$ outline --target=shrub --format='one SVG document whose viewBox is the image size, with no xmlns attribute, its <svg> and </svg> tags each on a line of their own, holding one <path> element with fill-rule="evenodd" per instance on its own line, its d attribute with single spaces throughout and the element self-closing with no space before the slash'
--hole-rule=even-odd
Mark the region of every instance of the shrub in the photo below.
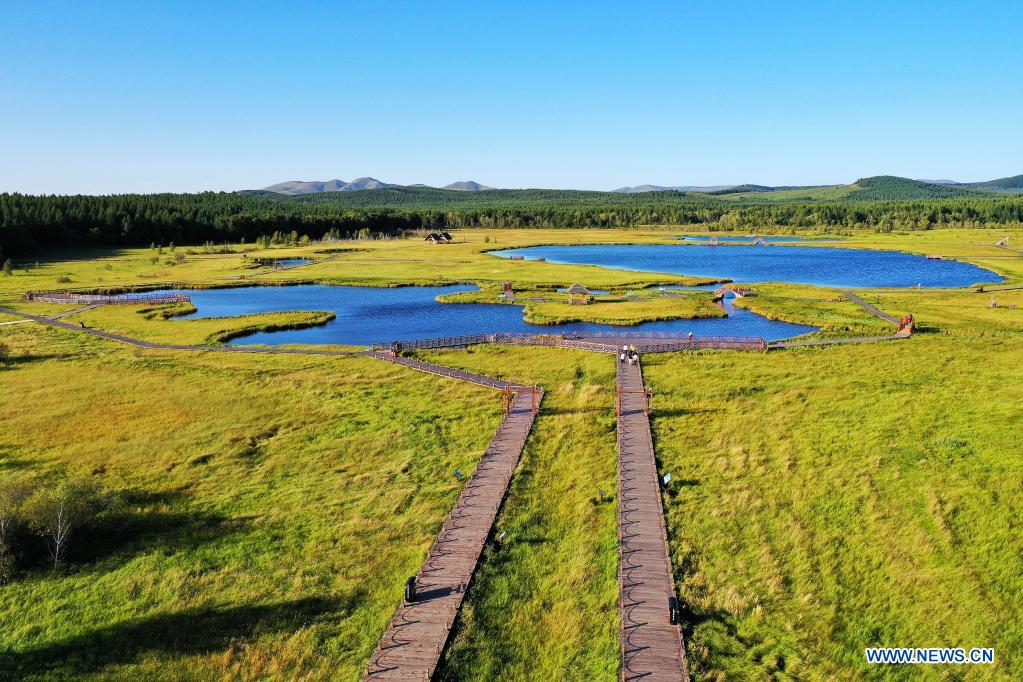
<svg viewBox="0 0 1023 682">
<path fill-rule="evenodd" d="M 13 550 L 13 537 L 16 527 L 19 523 L 23 505 L 30 496 L 32 490 L 27 482 L 8 479 L 0 481 L 0 585 L 10 580 L 16 567 Z"/>
<path fill-rule="evenodd" d="M 66 478 L 55 485 L 37 490 L 24 502 L 22 513 L 28 524 L 35 532 L 46 539 L 54 569 L 63 561 L 75 532 L 82 527 L 90 524 L 110 506 L 110 497 L 95 480 L 87 478 Z"/>
</svg>

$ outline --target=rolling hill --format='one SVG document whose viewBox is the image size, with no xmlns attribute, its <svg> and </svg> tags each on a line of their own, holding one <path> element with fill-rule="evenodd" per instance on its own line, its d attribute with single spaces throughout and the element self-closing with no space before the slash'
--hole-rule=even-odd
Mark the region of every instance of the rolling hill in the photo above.
<svg viewBox="0 0 1023 682">
<path fill-rule="evenodd" d="M 277 183 L 259 190 L 248 190 L 247 193 L 266 192 L 289 196 L 336 192 L 350 192 L 387 189 L 414 188 L 437 189 L 427 185 L 417 184 L 408 186 L 384 182 L 371 177 L 362 177 L 350 182 L 338 179 L 323 181 L 288 181 Z M 451 183 L 442 189 L 473 192 L 495 189 L 470 180 Z"/>
<path fill-rule="evenodd" d="M 1023 193 L 1023 174 L 979 183 L 967 183 L 963 186 L 985 191 L 1017 193 Z"/>
<path fill-rule="evenodd" d="M 699 186 L 661 186 L 646 184 L 642 185 L 621 187 L 611 191 L 614 193 L 621 193 L 626 194 L 669 191 L 712 193 L 731 189 L 735 185 Z"/>
<path fill-rule="evenodd" d="M 464 181 L 455 182 L 445 186 L 443 189 L 474 192 L 475 191 L 483 191 L 494 190 L 495 188 L 483 185 L 480 184 L 472 180 Z"/>
<path fill-rule="evenodd" d="M 323 181 L 288 181 L 275 184 L 265 188 L 263 190 L 280 194 L 291 195 L 298 195 L 322 192 L 347 192 L 374 189 L 384 189 L 398 186 L 389 183 L 385 183 L 370 177 L 364 177 L 348 182 L 338 179 Z"/>
<path fill-rule="evenodd" d="M 930 183 L 894 176 L 876 176 L 857 180 L 853 185 L 854 189 L 847 195 L 846 200 L 858 201 L 921 199 L 963 198 L 980 196 L 981 192 L 958 185 L 950 185 Z"/>
<path fill-rule="evenodd" d="M 844 202 L 974 198 L 1023 194 L 1023 175 L 972 183 L 941 181 L 932 182 L 888 175 L 861 178 L 850 184 L 807 186 L 773 186 L 750 184 L 723 186 L 679 186 L 670 188 L 651 185 L 624 187 L 611 191 L 540 189 L 499 190 L 471 180 L 455 182 L 441 188 L 424 185 L 397 185 L 367 177 L 348 182 L 342 180 L 281 182 L 261 190 L 247 190 L 239 193 L 254 197 L 287 199 L 355 208 L 388 207 L 441 208 L 454 205 L 498 205 L 551 203 L 570 204 L 645 205 L 688 201 L 754 204 L 763 203 Z"/>
</svg>

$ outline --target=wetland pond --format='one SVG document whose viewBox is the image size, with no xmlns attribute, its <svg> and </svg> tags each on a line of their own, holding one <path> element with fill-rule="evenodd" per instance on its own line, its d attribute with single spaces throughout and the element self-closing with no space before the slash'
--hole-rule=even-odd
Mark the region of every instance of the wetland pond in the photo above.
<svg viewBox="0 0 1023 682">
<path fill-rule="evenodd" d="M 436 296 L 477 289 L 471 285 L 384 288 L 351 286 L 297 285 L 173 291 L 189 295 L 198 312 L 188 317 L 208 318 L 294 310 L 334 312 L 337 318 L 318 327 L 251 334 L 231 342 L 237 344 L 328 344 L 367 345 L 397 340 L 490 333 L 499 331 L 544 333 L 610 331 L 669 332 L 693 333 L 698 336 L 758 336 L 772 341 L 814 331 L 813 327 L 771 320 L 723 302 L 728 317 L 641 323 L 628 327 L 579 322 L 556 325 L 538 325 L 524 322 L 522 306 L 511 304 L 439 303 Z M 930 259 L 902 252 L 841 249 L 832 247 L 679 245 L 593 245 L 529 247 L 492 252 L 497 257 L 519 256 L 556 263 L 585 264 L 637 271 L 726 278 L 739 282 L 785 282 L 837 287 L 961 287 L 976 283 L 1002 281 L 997 274 L 968 263 Z"/>
<path fill-rule="evenodd" d="M 768 246 L 714 246 L 703 244 L 670 245 L 588 245 L 527 247 L 490 252 L 497 257 L 523 257 L 528 260 L 544 259 L 551 263 L 592 265 L 635 271 L 721 278 L 743 283 L 778 282 L 849 288 L 874 287 L 924 287 L 955 288 L 980 283 L 998 283 L 1003 279 L 993 272 L 969 263 L 952 260 L 929 260 L 924 256 L 895 251 L 888 251 L 776 245 Z"/>
<path fill-rule="evenodd" d="M 690 332 L 698 336 L 761 336 L 771 341 L 814 331 L 813 327 L 770 320 L 724 302 L 729 317 L 650 322 L 627 327 L 592 323 L 571 323 L 556 325 L 536 325 L 524 321 L 522 307 L 514 304 L 442 303 L 435 300 L 438 295 L 477 290 L 473 285 L 386 288 L 349 286 L 297 285 L 225 288 L 198 290 L 167 290 L 161 293 L 181 293 L 189 296 L 197 312 L 182 319 L 232 316 L 295 310 L 335 312 L 337 318 L 323 325 L 304 329 L 261 332 L 236 339 L 231 344 L 328 344 L 367 345 L 397 340 L 503 332 L 549 333 L 599 331 Z"/>
</svg>

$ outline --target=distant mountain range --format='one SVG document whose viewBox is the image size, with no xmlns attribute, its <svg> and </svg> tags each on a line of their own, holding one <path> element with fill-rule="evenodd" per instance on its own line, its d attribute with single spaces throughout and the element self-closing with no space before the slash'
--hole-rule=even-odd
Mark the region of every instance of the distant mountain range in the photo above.
<svg viewBox="0 0 1023 682">
<path fill-rule="evenodd" d="M 970 197 L 985 194 L 1023 194 L 1023 174 L 989 181 L 966 183 L 949 180 L 917 180 L 892 176 L 877 176 L 860 179 L 849 185 L 771 186 L 752 184 L 745 184 L 718 186 L 668 186 L 646 185 L 619 188 L 612 192 L 629 194 L 675 190 L 681 192 L 698 193 L 732 199 L 752 198 L 756 195 L 765 200 L 830 200 L 841 199 L 864 200 Z"/>
<path fill-rule="evenodd" d="M 962 198 L 1004 195 L 1023 195 L 1023 174 L 984 182 L 958 182 L 950 180 L 918 180 L 893 176 L 872 176 L 844 185 L 774 186 L 750 184 L 702 186 L 673 186 L 641 185 L 621 188 L 608 192 L 533 189 L 529 190 L 498 190 L 471 180 L 455 182 L 441 188 L 421 184 L 399 185 L 365 177 L 348 182 L 338 179 L 326 181 L 292 181 L 279 183 L 263 189 L 245 192 L 249 194 L 292 196 L 338 193 L 367 192 L 367 196 L 357 202 L 361 205 L 399 203 L 418 201 L 428 193 L 436 200 L 443 195 L 485 193 L 479 201 L 499 201 L 529 194 L 554 198 L 571 194 L 599 196 L 624 195 L 664 192 L 711 200 L 758 202 L 813 201 L 859 201 Z"/>
<path fill-rule="evenodd" d="M 288 181 L 274 184 L 262 190 L 287 195 L 298 195 L 325 192 L 346 192 L 381 189 L 399 189 L 407 186 L 383 182 L 370 177 L 362 177 L 349 182 L 338 179 L 323 181 Z M 441 189 L 465 191 L 480 191 L 494 189 L 471 180 L 451 183 Z M 416 184 L 407 187 L 415 187 L 430 188 L 428 185 Z"/>
</svg>

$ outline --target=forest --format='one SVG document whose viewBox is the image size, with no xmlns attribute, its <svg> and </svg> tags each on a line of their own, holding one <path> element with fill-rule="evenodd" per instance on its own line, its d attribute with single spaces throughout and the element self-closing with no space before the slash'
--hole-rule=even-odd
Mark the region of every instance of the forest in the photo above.
<svg viewBox="0 0 1023 682">
<path fill-rule="evenodd" d="M 290 197 L 261 192 L 85 196 L 36 196 L 0 193 L 0 258 L 23 258 L 52 247 L 87 246 L 123 246 L 156 244 L 251 241 L 274 232 L 296 232 L 316 240 L 329 233 L 342 238 L 394 236 L 426 230 L 478 227 L 628 227 L 640 225 L 699 225 L 722 230 L 781 229 L 818 229 L 831 232 L 853 227 L 868 227 L 882 232 L 931 229 L 947 226 L 970 227 L 1023 223 L 1023 196 L 981 196 L 900 200 L 771 202 L 754 200 L 728 201 L 710 195 L 671 191 L 634 194 L 556 190 L 501 190 L 478 192 L 410 188 L 327 193 Z"/>
</svg>

